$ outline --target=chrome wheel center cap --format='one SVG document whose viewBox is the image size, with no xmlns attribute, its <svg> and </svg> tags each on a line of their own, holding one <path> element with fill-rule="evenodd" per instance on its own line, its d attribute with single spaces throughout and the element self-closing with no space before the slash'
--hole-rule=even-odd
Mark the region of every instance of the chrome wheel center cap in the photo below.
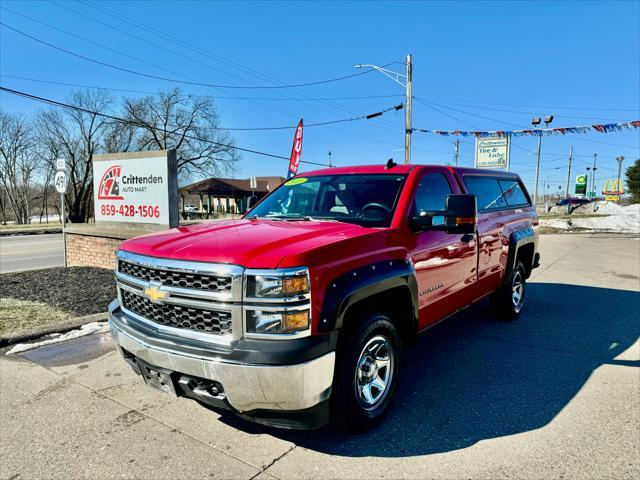
<svg viewBox="0 0 640 480">
<path fill-rule="evenodd" d="M 370 383 L 378 374 L 378 367 L 375 362 L 370 359 L 366 359 L 360 366 L 359 371 L 359 376 L 360 380 L 366 383 Z"/>
</svg>

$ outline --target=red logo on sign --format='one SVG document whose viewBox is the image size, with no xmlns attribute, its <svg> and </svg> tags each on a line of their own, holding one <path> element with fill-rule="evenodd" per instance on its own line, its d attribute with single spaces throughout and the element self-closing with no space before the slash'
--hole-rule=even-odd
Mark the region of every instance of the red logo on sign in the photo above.
<svg viewBox="0 0 640 480">
<path fill-rule="evenodd" d="M 103 200 L 123 200 L 123 198 L 120 194 L 120 185 L 121 167 L 116 165 L 109 168 L 104 174 L 99 182 L 98 199 Z"/>
</svg>

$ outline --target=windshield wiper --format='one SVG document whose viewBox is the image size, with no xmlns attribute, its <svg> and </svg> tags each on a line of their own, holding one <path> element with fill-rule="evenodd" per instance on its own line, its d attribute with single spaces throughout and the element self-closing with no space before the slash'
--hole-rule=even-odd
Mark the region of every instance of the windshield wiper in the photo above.
<svg viewBox="0 0 640 480">
<path fill-rule="evenodd" d="M 275 215 L 261 216 L 255 215 L 247 217 L 249 219 L 265 219 L 285 221 L 327 221 L 338 222 L 342 221 L 333 217 L 323 217 L 307 215 L 293 214 L 284 214 L 282 215 Z"/>
<path fill-rule="evenodd" d="M 291 215 L 292 216 L 280 217 L 284 220 L 289 221 L 322 221 L 337 222 L 340 221 L 333 217 L 304 215 L 299 216 L 295 216 Z"/>
<path fill-rule="evenodd" d="M 278 216 L 264 216 L 252 215 L 247 217 L 245 217 L 249 220 L 254 220 L 265 219 L 281 221 L 284 219 Z"/>
</svg>

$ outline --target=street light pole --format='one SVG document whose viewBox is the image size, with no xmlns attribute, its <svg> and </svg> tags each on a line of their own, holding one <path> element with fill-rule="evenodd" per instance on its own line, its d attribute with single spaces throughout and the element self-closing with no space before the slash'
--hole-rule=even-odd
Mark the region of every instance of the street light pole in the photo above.
<svg viewBox="0 0 640 480">
<path fill-rule="evenodd" d="M 566 194 L 565 198 L 568 198 L 569 196 L 570 179 L 571 175 L 571 170 L 572 154 L 573 148 L 571 145 L 570 149 L 568 165 L 568 170 L 566 186 Z"/>
<path fill-rule="evenodd" d="M 534 196 L 534 206 L 537 205 L 538 197 L 538 193 L 539 175 L 540 167 L 541 145 L 541 140 L 542 136 L 540 133 L 538 140 L 537 154 L 536 171 L 535 175 Z"/>
<path fill-rule="evenodd" d="M 412 55 L 408 54 L 406 58 L 406 74 L 402 74 L 373 64 L 361 64 L 355 65 L 355 68 L 361 68 L 366 67 L 374 69 L 386 76 L 405 88 L 405 149 L 405 164 L 411 163 L 411 137 L 412 129 L 411 125 L 412 113 Z M 405 80 L 403 84 L 401 78 Z"/>
<path fill-rule="evenodd" d="M 412 131 L 411 127 L 412 113 L 412 55 L 408 54 L 406 58 L 406 96 L 405 119 L 405 164 L 411 164 L 411 135 Z"/>
<path fill-rule="evenodd" d="M 536 170 L 534 192 L 534 205 L 537 205 L 538 195 L 538 188 L 540 165 L 541 149 L 541 145 L 542 131 L 539 132 L 538 145 L 537 155 Z M 547 128 L 553 120 L 554 116 L 552 115 L 546 115 L 544 118 L 545 125 Z M 540 117 L 534 117 L 531 122 L 534 127 L 538 127 L 542 121 Z"/>
</svg>

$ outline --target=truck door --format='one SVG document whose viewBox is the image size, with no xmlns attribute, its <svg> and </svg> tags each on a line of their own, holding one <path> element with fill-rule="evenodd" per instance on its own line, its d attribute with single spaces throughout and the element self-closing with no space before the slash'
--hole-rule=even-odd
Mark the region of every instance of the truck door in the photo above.
<svg viewBox="0 0 640 480">
<path fill-rule="evenodd" d="M 479 243 L 478 280 L 476 298 L 480 298 L 488 293 L 495 291 L 499 286 L 502 280 L 505 261 L 503 257 L 508 253 L 508 246 L 503 234 L 503 228 L 505 224 L 505 214 L 504 210 L 507 206 L 497 177 L 490 175 L 470 174 L 463 176 L 463 181 L 468 191 L 476 195 L 478 211 L 478 226 L 477 224 Z"/>
<path fill-rule="evenodd" d="M 444 231 L 427 230 L 419 232 L 411 232 L 413 242 L 410 254 L 414 264 L 418 283 L 419 307 L 419 328 L 423 329 L 435 323 L 468 304 L 474 296 L 477 264 L 477 243 L 474 235 L 450 234 Z M 454 180 L 448 170 L 430 170 L 421 177 L 415 191 L 410 216 L 418 215 L 422 212 L 440 212 L 444 210 L 447 195 L 459 192 Z M 443 216 L 433 218 L 433 225 L 444 224 Z"/>
</svg>

